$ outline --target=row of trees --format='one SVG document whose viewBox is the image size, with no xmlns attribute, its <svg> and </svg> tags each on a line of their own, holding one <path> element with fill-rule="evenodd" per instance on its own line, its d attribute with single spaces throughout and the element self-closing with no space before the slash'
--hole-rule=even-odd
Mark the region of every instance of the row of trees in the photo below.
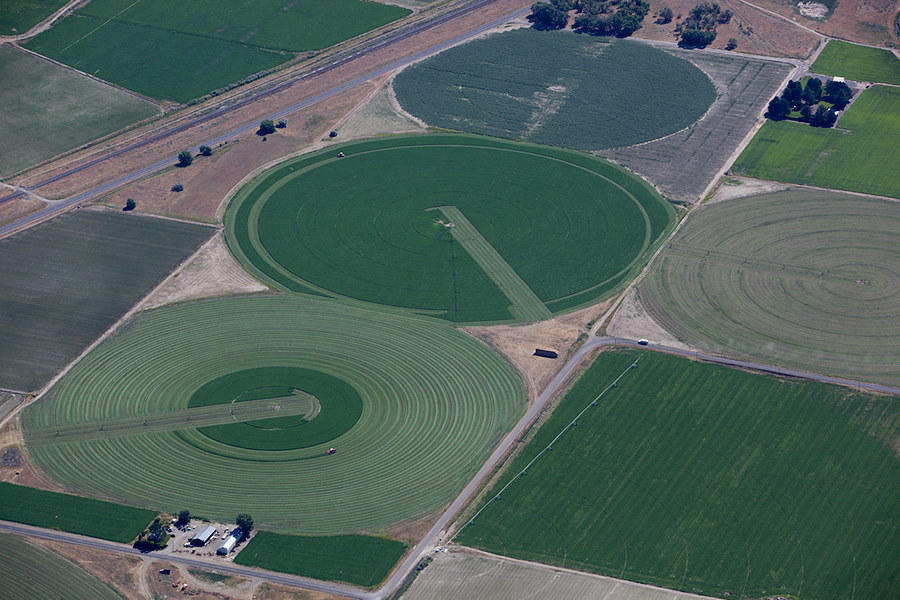
<svg viewBox="0 0 900 600">
<path fill-rule="evenodd" d="M 568 24 L 568 12 L 574 9 L 578 14 L 573 24 L 575 30 L 594 35 L 627 37 L 642 27 L 643 20 L 649 12 L 649 3 L 643 0 L 552 0 L 533 4 L 528 18 L 536 29 L 545 30 L 562 29 Z"/>
<path fill-rule="evenodd" d="M 791 81 L 779 97 L 774 98 L 769 104 L 767 115 L 770 119 L 777 120 L 788 118 L 792 111 L 799 111 L 800 115 L 796 120 L 807 122 L 814 126 L 823 127 L 831 127 L 835 124 L 837 117 L 836 110 L 840 110 L 846 107 L 852 97 L 852 89 L 844 82 L 831 80 L 825 85 L 819 78 L 813 77 L 807 80 L 805 86 L 799 81 Z M 821 104 L 822 101 L 832 103 L 831 107 Z"/>
</svg>

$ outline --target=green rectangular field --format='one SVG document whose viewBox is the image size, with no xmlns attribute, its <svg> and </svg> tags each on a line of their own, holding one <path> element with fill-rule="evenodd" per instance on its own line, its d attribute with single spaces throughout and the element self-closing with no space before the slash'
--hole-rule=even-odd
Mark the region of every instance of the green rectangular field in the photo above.
<svg viewBox="0 0 900 600">
<path fill-rule="evenodd" d="M 322 49 L 400 18 L 409 13 L 408 9 L 358 0 L 262 0 L 257 2 L 197 0 L 187 3 L 176 0 L 95 0 L 27 43 L 28 48 L 95 76 L 154 98 L 185 102 L 264 70 L 270 69 L 292 58 L 298 52 Z"/>
<path fill-rule="evenodd" d="M 374 587 L 383 581 L 406 551 L 407 546 L 401 542 L 373 536 L 355 535 L 316 537 L 288 535 L 260 531 L 235 558 L 234 563 L 249 566 L 255 566 L 274 571 L 294 574 L 321 580 L 341 581 L 364 587 Z"/>
<path fill-rule="evenodd" d="M 0 177 L 11 174 L 159 113 L 159 107 L 137 96 L 98 81 L 7 44 L 0 46 L 0 103 L 0 141 Z"/>
<path fill-rule="evenodd" d="M 764 179 L 900 198 L 900 169 L 896 168 L 900 155 L 900 88 L 877 85 L 863 92 L 842 117 L 834 129 L 815 128 L 805 124 L 787 121 L 767 121 L 733 165 L 733 173 Z"/>
<path fill-rule="evenodd" d="M 456 541 L 499 554 L 563 566 L 705 595 L 751 598 L 784 594 L 821 600 L 876 600 L 900 595 L 900 575 L 896 561 L 900 548 L 896 526 L 900 521 L 900 461 L 895 450 L 900 439 L 900 398 L 862 394 L 842 387 L 780 379 L 652 352 L 612 351 L 601 354 L 576 383 L 486 496 L 490 498 L 548 445 L 553 445 L 465 529 Z M 599 396 L 624 371 L 617 385 Z M 576 425 L 569 424 L 586 408 Z"/>
<path fill-rule="evenodd" d="M 883 83 L 900 85 L 900 60 L 889 50 L 869 47 L 836 40 L 830 40 L 810 69 L 812 72 L 830 76 L 841 76 L 852 81 L 863 82 Z"/>
<path fill-rule="evenodd" d="M 0 8 L 0 36 L 12 36 L 25 33 L 44 19 L 66 4 L 66 0 L 4 0 Z"/>
<path fill-rule="evenodd" d="M 11 521 L 39 527 L 57 529 L 68 532 L 121 543 L 130 543 L 157 516 L 157 512 L 103 501 L 0 482 L 0 520 Z"/>
<path fill-rule="evenodd" d="M 77 211 L 0 241 L 0 350 L 0 388 L 28 391 L 38 388 L 114 322 L 200 244 L 213 235 L 212 227 L 136 215 L 94 211 Z"/>
</svg>

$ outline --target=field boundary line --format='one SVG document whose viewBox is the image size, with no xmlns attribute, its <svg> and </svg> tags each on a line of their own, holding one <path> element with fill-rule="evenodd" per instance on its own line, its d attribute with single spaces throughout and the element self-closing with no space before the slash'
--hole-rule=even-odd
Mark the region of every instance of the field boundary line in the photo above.
<svg viewBox="0 0 900 600">
<path fill-rule="evenodd" d="M 450 228 L 452 237 L 469 253 L 485 274 L 491 279 L 510 301 L 512 305 L 510 309 L 514 316 L 533 321 L 547 320 L 553 317 L 552 313 L 528 285 L 502 256 L 481 234 L 456 206 L 443 206 L 437 208 L 453 223 L 445 225 Z"/>
</svg>

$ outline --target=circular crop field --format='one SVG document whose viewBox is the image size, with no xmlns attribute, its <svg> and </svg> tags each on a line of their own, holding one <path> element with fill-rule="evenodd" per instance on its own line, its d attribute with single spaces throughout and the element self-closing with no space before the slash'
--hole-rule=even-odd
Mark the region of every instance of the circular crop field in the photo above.
<svg viewBox="0 0 900 600">
<path fill-rule="evenodd" d="M 761 362 L 890 385 L 900 385 L 900 249 L 897 235 L 900 230 L 900 212 L 895 202 L 816 191 L 797 190 L 715 203 L 697 210 L 637 289 L 643 304 L 656 321 L 687 344 L 721 354 L 752 358 Z"/>
<path fill-rule="evenodd" d="M 167 511 L 186 508 L 210 518 L 232 519 L 237 512 L 249 512 L 263 528 L 306 534 L 329 534 L 380 530 L 390 524 L 436 510 L 455 495 L 526 406 L 524 389 L 512 367 L 481 344 L 442 322 L 412 315 L 371 310 L 354 303 L 295 296 L 258 296 L 193 303 L 147 312 L 76 365 L 47 395 L 24 413 L 23 422 L 32 457 L 41 469 L 73 491 Z M 257 402 L 267 410 L 265 418 L 228 421 L 229 414 Z M 274 417 L 272 409 L 294 406 L 293 413 Z M 222 425 L 205 426 L 217 418 Z"/>
<path fill-rule="evenodd" d="M 484 37 L 452 48 L 404 69 L 392 83 L 398 100 L 405 110 L 436 127 L 583 150 L 596 150 L 631 145 L 657 139 L 683 129 L 701 118 L 717 98 L 716 88 L 705 73 L 689 62 L 645 43 L 575 34 L 568 31 L 550 32 L 524 28 Z"/>
<path fill-rule="evenodd" d="M 539 320 L 594 301 L 616 290 L 646 259 L 654 243 L 673 222 L 673 211 L 649 185 L 619 167 L 585 154 L 473 136 L 451 135 L 419 135 L 350 143 L 284 162 L 246 185 L 234 196 L 226 215 L 228 242 L 236 256 L 256 275 L 285 290 L 353 298 L 379 304 L 408 308 L 457 322 Z"/>
</svg>

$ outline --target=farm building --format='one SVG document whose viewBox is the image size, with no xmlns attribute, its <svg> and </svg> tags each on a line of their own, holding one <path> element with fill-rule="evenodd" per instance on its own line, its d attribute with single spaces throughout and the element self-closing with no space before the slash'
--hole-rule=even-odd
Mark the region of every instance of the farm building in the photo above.
<svg viewBox="0 0 900 600">
<path fill-rule="evenodd" d="M 243 537 L 242 533 L 240 529 L 235 529 L 232 533 L 218 548 L 216 552 L 219 555 L 227 555 Z"/>
<path fill-rule="evenodd" d="M 558 354 L 556 351 L 537 348 L 534 352 L 533 356 L 548 358 L 552 358 L 553 359 L 558 358 Z"/>
<path fill-rule="evenodd" d="M 211 526 L 207 526 L 202 530 L 198 533 L 192 537 L 190 541 L 193 546 L 202 546 L 206 544 L 212 537 L 217 531 L 215 527 Z"/>
</svg>

